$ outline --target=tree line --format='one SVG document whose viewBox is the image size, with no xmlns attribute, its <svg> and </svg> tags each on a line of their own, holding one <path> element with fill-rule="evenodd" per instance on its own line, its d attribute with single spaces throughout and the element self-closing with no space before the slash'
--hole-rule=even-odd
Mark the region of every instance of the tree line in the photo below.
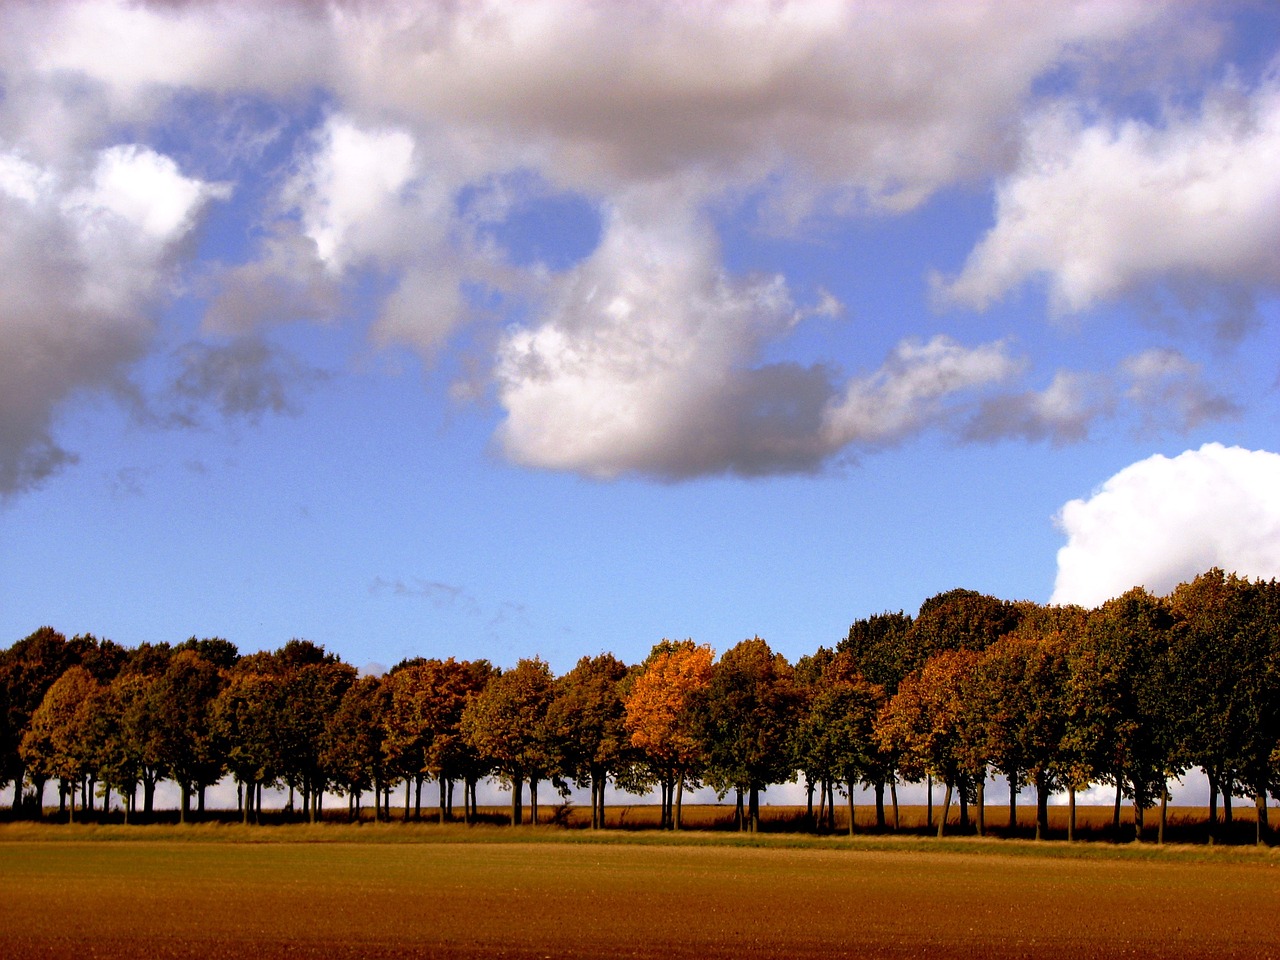
<svg viewBox="0 0 1280 960">
<path fill-rule="evenodd" d="M 275 651 L 241 655 L 232 643 L 218 638 L 128 648 L 90 636 L 66 637 L 45 626 L 0 653 L 0 789 L 12 785 L 14 815 L 44 815 L 46 786 L 56 783 L 59 813 L 72 820 L 120 801 L 126 822 L 153 815 L 156 785 L 168 780 L 180 789 L 180 819 L 203 812 L 206 788 L 231 775 L 245 823 L 260 819 L 263 787 L 285 787 L 309 819 L 320 818 L 325 794 L 344 796 L 353 819 L 370 799 L 377 819 L 390 819 L 393 794 L 403 789 L 403 817 L 421 817 L 423 785 L 437 784 L 439 819 L 455 819 L 454 788 L 461 784 L 461 820 L 475 820 L 477 783 L 494 777 L 511 791 L 511 824 L 526 822 L 538 823 L 540 787 L 568 797 L 571 784 L 590 791 L 593 828 L 604 826 L 606 785 L 660 796 L 662 826 L 680 830 L 684 791 L 708 785 L 722 798 L 732 794 L 740 829 L 758 829 L 760 792 L 770 785 L 804 779 L 809 824 L 834 831 L 837 796 L 844 795 L 851 833 L 855 792 L 874 790 L 877 828 L 899 827 L 897 784 L 928 780 L 944 789 L 936 831 L 942 837 L 954 801 L 962 829 L 987 832 L 986 786 L 996 773 L 1009 783 L 1008 822 L 1014 828 L 1020 788 L 1036 790 L 1036 838 L 1047 835 L 1049 795 L 1068 792 L 1068 839 L 1076 838 L 1075 794 L 1101 783 L 1115 788 L 1115 828 L 1124 797 L 1132 803 L 1138 839 L 1148 811 L 1159 807 L 1157 840 L 1164 841 L 1170 780 L 1200 767 L 1210 786 L 1210 839 L 1231 819 L 1233 796 L 1255 801 L 1258 843 L 1268 840 L 1267 797 L 1280 799 L 1280 583 L 1246 579 L 1214 568 L 1162 597 L 1137 588 L 1094 609 L 1008 601 L 961 588 L 929 598 L 915 615 L 888 612 L 855 621 L 844 639 L 792 663 L 755 636 L 721 654 L 691 640 L 661 640 L 642 663 L 629 666 L 609 653 L 584 658 L 559 678 L 537 657 L 503 670 L 484 660 L 410 658 L 379 677 L 365 676 L 316 644 L 294 639 Z"/>
</svg>

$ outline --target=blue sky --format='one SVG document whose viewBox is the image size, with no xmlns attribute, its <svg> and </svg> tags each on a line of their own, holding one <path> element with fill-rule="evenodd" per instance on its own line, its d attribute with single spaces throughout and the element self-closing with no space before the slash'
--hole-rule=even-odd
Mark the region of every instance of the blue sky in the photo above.
<svg viewBox="0 0 1280 960">
<path fill-rule="evenodd" d="M 852 620 L 962 585 L 1009 598 L 1095 603 L 1140 582 L 1161 592 L 1215 563 L 1253 576 L 1280 576 L 1280 300 L 1280 13 L 1270 4 L 1124 2 L 972 3 L 310 5 L 6 3 L 0 25 L 0 645 L 46 624 L 135 644 L 222 635 L 247 652 L 306 636 L 359 666 L 417 656 L 487 657 L 501 666 L 536 653 L 563 672 L 580 656 L 608 650 L 633 663 L 661 638 L 691 636 L 720 650 L 757 633 L 793 659 L 841 639 Z"/>
</svg>

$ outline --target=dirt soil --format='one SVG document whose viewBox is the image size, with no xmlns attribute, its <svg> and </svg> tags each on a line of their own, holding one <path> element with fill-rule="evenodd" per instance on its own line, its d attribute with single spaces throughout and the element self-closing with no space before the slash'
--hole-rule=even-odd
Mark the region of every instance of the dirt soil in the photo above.
<svg viewBox="0 0 1280 960">
<path fill-rule="evenodd" d="M 439 844 L 110 842 L 0 842 L 0 955 L 15 960 L 40 957 L 271 958 L 421 957 L 692 958 L 814 957 L 929 958 L 1099 957 L 1270 958 L 1280 955 L 1280 862 L 1273 856 L 1165 860 L 1070 858 L 1001 852 L 930 852 L 923 841 L 898 850 L 744 848 L 536 843 Z"/>
</svg>

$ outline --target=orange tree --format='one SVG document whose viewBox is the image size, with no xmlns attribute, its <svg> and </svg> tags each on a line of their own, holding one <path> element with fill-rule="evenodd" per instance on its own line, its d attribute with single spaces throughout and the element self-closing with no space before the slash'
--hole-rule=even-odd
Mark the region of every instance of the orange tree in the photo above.
<svg viewBox="0 0 1280 960">
<path fill-rule="evenodd" d="M 321 753 L 321 762 L 329 778 L 348 795 L 348 819 L 359 820 L 362 794 L 371 790 L 375 797 L 375 817 L 380 819 L 378 803 L 386 776 L 386 755 L 384 749 L 386 715 L 390 705 L 389 685 L 384 678 L 365 676 L 356 679 L 346 690 L 337 709 L 326 725 Z"/>
<path fill-rule="evenodd" d="M 905 774 L 918 778 L 926 774 L 945 782 L 945 798 L 937 829 L 939 838 L 943 836 L 952 795 L 957 787 L 963 790 L 975 778 L 984 775 L 987 762 L 987 744 L 980 716 L 973 707 L 976 701 L 974 693 L 981 656 L 976 650 L 946 650 L 934 655 L 918 670 L 907 676 L 876 718 L 876 736 L 883 748 L 896 754 Z"/>
<path fill-rule="evenodd" d="M 33 713 L 20 747 L 23 760 L 34 776 L 60 780 L 60 810 L 70 797 L 69 818 L 74 820 L 76 805 L 76 789 L 95 767 L 100 751 L 96 735 L 99 729 L 96 720 L 100 713 L 101 687 L 85 668 L 73 664 L 50 686 L 40 704 Z"/>
<path fill-rule="evenodd" d="M 661 825 L 678 830 L 681 826 L 681 801 L 686 783 L 697 783 L 704 757 L 702 744 L 696 734 L 691 708 L 692 702 L 711 681 L 713 654 L 709 646 L 696 644 L 690 639 L 682 641 L 663 640 L 653 648 L 624 699 L 625 726 L 633 746 L 638 749 L 661 789 Z"/>
</svg>

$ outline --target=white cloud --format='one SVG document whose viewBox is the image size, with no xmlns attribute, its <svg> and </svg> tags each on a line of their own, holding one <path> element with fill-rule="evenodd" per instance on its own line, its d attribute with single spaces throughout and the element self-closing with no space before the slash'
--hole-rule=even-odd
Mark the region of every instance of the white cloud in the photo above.
<svg viewBox="0 0 1280 960">
<path fill-rule="evenodd" d="M 1045 275 L 1053 308 L 1062 313 L 1077 312 L 1152 282 L 1189 275 L 1224 284 L 1277 285 L 1280 279 L 1280 165 L 1280 74 L 1273 74 L 1252 93 L 1229 87 L 1214 91 L 1196 115 L 1174 114 L 1159 126 L 1136 120 L 1085 125 L 1071 105 L 1061 105 L 1031 121 L 1019 169 L 998 188 L 996 224 L 971 253 L 962 273 L 942 289 L 953 300 L 983 308 L 1026 279 Z"/>
<path fill-rule="evenodd" d="M 950 184 L 980 180 L 1014 162 L 1020 114 L 1048 73 L 1103 63 L 1127 73 L 1127 45 L 1195 15 L 1183 3 L 1148 0 L 1060 0 L 1052 9 L 1000 0 L 893 2 L 576 3 L 370 4 L 89 2 L 15 3 L 0 7 L 0 142 L 17 145 L 0 178 L 10 204 L 59 191 L 57 226 L 78 238 L 60 257 L 77 276 L 27 296 L 26 316 L 52 320 L 66 315 L 57 285 L 78 283 L 76 297 L 128 333 L 105 341 L 92 373 L 51 374 L 32 429 L 0 438 L 11 461 L 46 443 L 54 403 L 148 350 L 159 278 L 212 189 L 146 147 L 113 147 L 117 131 L 170 123 L 186 104 L 261 97 L 288 111 L 322 101 L 326 112 L 289 171 L 272 173 L 273 201 L 252 224 L 260 239 L 251 259 L 218 273 L 205 328 L 240 334 L 281 319 L 340 317 L 364 270 L 377 276 L 382 298 L 369 334 L 373 344 L 407 343 L 430 359 L 471 318 L 470 287 L 489 288 L 532 313 L 500 339 L 494 362 L 496 393 L 507 414 L 497 441 L 518 462 L 606 477 L 633 471 L 676 477 L 721 471 L 810 470 L 840 448 L 890 444 L 968 411 L 972 393 L 1011 376 L 1015 366 L 998 344 L 967 348 L 944 339 L 903 342 L 878 372 L 836 388 L 825 366 L 762 362 L 769 347 L 787 336 L 800 314 L 783 279 L 733 276 L 725 267 L 705 210 L 752 198 L 775 227 L 794 228 L 816 214 L 911 210 Z M 460 197 L 502 179 L 519 193 L 521 178 L 598 205 L 608 221 L 599 249 L 564 274 L 512 267 L 459 211 Z M 1079 415 L 1065 381 L 1034 402 L 1023 432 L 1069 432 Z M 20 242 L 21 219 L 0 221 L 0 245 Z M 1160 43 L 1151 43 L 1147 60 L 1167 59 Z M 829 313 L 838 305 L 826 299 L 810 312 Z M 43 267 L 65 277 L 50 252 Z"/>
<path fill-rule="evenodd" d="M 44 168 L 11 151 L 0 153 L 0 495 L 14 493 L 36 483 L 75 457 L 56 444 L 50 432 L 57 406 L 79 389 L 107 386 L 144 350 L 152 330 L 146 307 L 164 293 L 174 253 L 206 203 L 226 190 L 184 176 L 170 159 L 141 146 L 126 145 L 101 150 L 85 173 Z"/>
<path fill-rule="evenodd" d="M 1215 565 L 1248 577 L 1280 577 L 1280 454 L 1209 444 L 1171 459 L 1158 455 L 1131 465 L 1110 478 L 1088 500 L 1073 500 L 1063 507 L 1059 520 L 1068 542 L 1058 553 L 1058 573 L 1051 602 L 1095 606 L 1139 584 L 1160 595 Z"/>
<path fill-rule="evenodd" d="M 829 449 L 835 450 L 850 444 L 871 446 L 895 443 L 956 412 L 950 402 L 975 390 L 1007 380 L 1018 371 L 1020 364 L 1009 356 L 1003 342 L 968 348 L 940 334 L 926 342 L 903 340 L 875 374 L 850 381 L 841 398 L 831 404 L 826 412 L 824 430 Z"/>
</svg>

